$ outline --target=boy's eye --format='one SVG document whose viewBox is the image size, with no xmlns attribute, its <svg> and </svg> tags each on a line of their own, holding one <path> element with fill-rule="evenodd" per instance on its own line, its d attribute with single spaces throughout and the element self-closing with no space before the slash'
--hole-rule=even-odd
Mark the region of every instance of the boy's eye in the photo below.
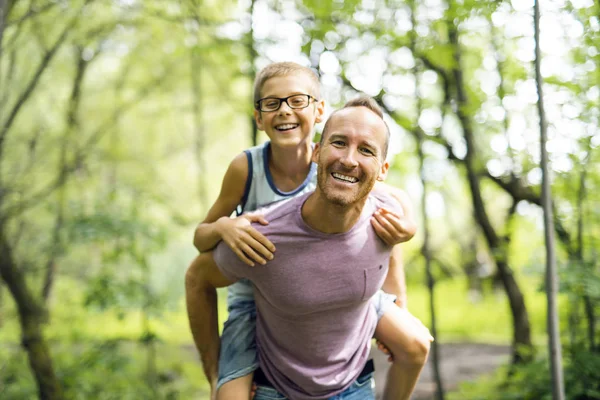
<svg viewBox="0 0 600 400">
<path fill-rule="evenodd" d="M 279 100 L 277 99 L 266 99 L 264 100 L 263 101 L 263 106 L 267 108 L 274 108 L 278 106 L 279 102 Z"/>
<path fill-rule="evenodd" d="M 303 96 L 295 96 L 288 99 L 289 100 L 287 101 L 291 103 L 291 106 L 296 107 L 304 106 L 304 105 L 306 102 L 306 98 Z"/>
</svg>

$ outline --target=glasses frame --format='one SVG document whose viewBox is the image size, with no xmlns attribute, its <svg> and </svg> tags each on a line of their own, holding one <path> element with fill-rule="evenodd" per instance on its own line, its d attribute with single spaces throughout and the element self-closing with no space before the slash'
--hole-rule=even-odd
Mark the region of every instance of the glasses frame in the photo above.
<svg viewBox="0 0 600 400">
<path fill-rule="evenodd" d="M 255 104 L 255 109 L 264 112 L 274 112 L 279 110 L 284 102 L 288 105 L 289 108 L 294 109 L 303 109 L 308 107 L 311 102 L 311 98 L 315 102 L 319 100 L 313 96 L 308 94 L 304 94 L 300 93 L 301 94 L 296 94 L 288 96 L 284 98 L 272 97 L 266 97 L 258 100 Z M 306 106 L 301 107 L 297 107 L 293 106 L 288 103 L 288 99 L 297 96 L 304 96 L 308 97 L 308 101 Z M 265 100 L 279 100 L 279 104 L 277 108 L 272 110 L 262 110 L 262 102 Z"/>
</svg>

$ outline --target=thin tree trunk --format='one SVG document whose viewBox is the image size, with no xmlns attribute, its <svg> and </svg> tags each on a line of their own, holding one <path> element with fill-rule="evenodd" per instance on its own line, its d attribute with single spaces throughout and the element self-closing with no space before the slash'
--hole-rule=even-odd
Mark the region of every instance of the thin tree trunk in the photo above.
<svg viewBox="0 0 600 400">
<path fill-rule="evenodd" d="M 445 396 L 440 366 L 439 339 L 437 329 L 437 322 L 435 308 L 435 281 L 432 272 L 432 267 L 430 247 L 430 233 L 428 223 L 428 218 L 426 205 L 427 199 L 427 182 L 425 170 L 425 156 L 423 150 L 423 133 L 418 125 L 418 121 L 422 108 L 420 90 L 419 68 L 416 62 L 413 70 L 413 74 L 415 78 L 415 94 L 417 117 L 412 130 L 417 142 L 417 150 L 419 158 L 419 173 L 422 186 L 421 208 L 423 228 L 423 240 L 422 251 L 425 261 L 426 281 L 430 297 L 429 306 L 431 321 L 431 331 L 432 335 L 435 339 L 431 345 L 431 354 L 433 374 L 436 385 L 436 400 L 444 400 Z M 416 9 L 414 0 L 410 2 L 412 29 L 410 33 L 410 45 L 412 53 L 416 54 Z"/>
<path fill-rule="evenodd" d="M 42 328 L 45 311 L 28 290 L 23 273 L 15 264 L 12 255 L 12 250 L 5 236 L 4 227 L 0 225 L 0 276 L 10 291 L 16 303 L 18 311 L 22 337 L 22 346 L 27 354 L 30 366 L 38 386 L 39 398 L 43 400 L 56 400 L 63 399 L 62 389 L 53 369 L 53 365 L 48 345 L 43 335 Z"/>
<path fill-rule="evenodd" d="M 476 145 L 470 117 L 465 113 L 468 106 L 465 84 L 461 68 L 461 53 L 457 29 L 450 20 L 447 24 L 450 43 L 454 49 L 454 57 L 455 61 L 452 71 L 456 86 L 457 105 L 456 112 L 462 127 L 467 149 L 464 161 L 466 169 L 475 219 L 481 228 L 491 253 L 492 254 L 509 301 L 513 323 L 513 362 L 517 363 L 530 360 L 533 353 L 529 319 L 528 314 L 522 293 L 507 261 L 508 256 L 507 247 L 501 240 L 493 227 L 486 211 L 481 191 L 480 180 L 475 163 Z"/>
<path fill-rule="evenodd" d="M 582 170 L 580 174 L 579 190 L 577 200 L 577 236 L 576 259 L 584 268 L 585 266 L 585 262 L 583 250 L 584 221 L 584 214 L 583 210 L 586 193 L 586 188 L 585 183 L 587 174 L 586 169 L 592 156 L 588 154 L 588 162 L 582 165 Z M 588 343 L 590 351 L 594 351 L 596 347 L 595 340 L 595 318 L 596 320 L 593 302 L 589 295 L 585 294 L 583 295 L 584 311 L 586 317 L 587 325 Z M 588 273 L 594 273 L 591 269 Z"/>
<path fill-rule="evenodd" d="M 561 400 L 565 398 L 562 366 L 562 352 L 560 338 L 559 323 L 556 300 L 558 289 L 558 280 L 554 247 L 553 215 L 548 160 L 548 155 L 546 147 L 547 137 L 547 128 L 545 116 L 541 70 L 541 53 L 539 44 L 540 32 L 539 26 L 540 10 L 538 0 L 534 0 L 534 25 L 535 47 L 535 75 L 538 94 L 538 106 L 541 146 L 542 192 L 541 198 L 544 211 L 544 220 L 546 251 L 546 272 L 547 310 L 547 328 L 549 340 L 549 348 L 551 371 L 552 392 L 554 400 Z"/>
<path fill-rule="evenodd" d="M 207 199 L 204 181 L 206 173 L 204 159 L 205 139 L 205 135 L 202 117 L 202 61 L 198 48 L 192 48 L 190 52 L 192 89 L 193 107 L 192 106 L 193 113 L 196 163 L 199 171 L 198 176 L 198 198 L 202 211 L 206 210 L 207 203 Z"/>
<path fill-rule="evenodd" d="M 78 128 L 78 113 L 81 95 L 81 87 L 89 62 L 84 59 L 82 53 L 82 49 L 77 48 L 75 52 L 77 59 L 77 68 L 69 103 L 67 119 L 67 125 L 62 140 L 58 169 L 60 172 L 63 182 L 66 182 L 67 176 L 67 153 L 70 140 L 74 133 Z M 64 184 L 57 190 L 57 211 L 56 218 L 52 234 L 52 245 L 50 251 L 50 256 L 45 266 L 45 272 L 44 281 L 42 287 L 42 297 L 46 302 L 50 297 L 54 282 L 57 266 L 57 260 L 64 252 L 63 243 L 61 239 L 61 232 L 63 227 L 66 204 L 66 189 Z"/>
<path fill-rule="evenodd" d="M 427 189 L 427 183 L 425 175 L 424 166 L 425 157 L 422 148 L 422 131 L 416 134 L 420 137 L 417 144 L 420 166 L 420 174 L 423 190 L 421 201 L 423 228 L 423 240 L 422 251 L 425 261 L 426 281 L 430 297 L 429 308 L 431 319 L 431 331 L 432 335 L 435 339 L 431 345 L 432 366 L 434 379 L 436 383 L 436 400 L 444 400 L 445 396 L 441 374 L 440 364 L 439 341 L 439 337 L 437 331 L 437 322 L 435 308 L 435 281 L 432 272 L 432 268 L 429 239 L 430 239 L 430 233 L 428 227 L 428 221 L 426 209 Z"/>
<path fill-rule="evenodd" d="M 256 74 L 255 63 L 257 56 L 257 52 L 255 46 L 253 26 L 254 16 L 254 9 L 256 0 L 251 0 L 249 16 L 250 24 L 247 41 L 249 60 L 250 67 L 249 72 L 249 77 L 252 83 L 253 82 Z M 251 114 L 250 118 L 251 122 L 251 137 L 252 145 L 255 146 L 258 144 L 258 129 L 253 115 Z M 251 98 L 251 103 L 254 108 L 254 92 L 252 89 Z"/>
</svg>

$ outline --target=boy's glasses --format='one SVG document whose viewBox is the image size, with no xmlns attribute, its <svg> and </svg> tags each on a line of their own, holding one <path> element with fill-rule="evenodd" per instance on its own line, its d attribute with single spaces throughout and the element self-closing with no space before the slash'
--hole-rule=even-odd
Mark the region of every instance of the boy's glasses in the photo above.
<svg viewBox="0 0 600 400">
<path fill-rule="evenodd" d="M 305 94 L 297 94 L 284 98 L 280 98 L 270 97 L 261 99 L 255 103 L 255 108 L 263 112 L 268 112 L 277 111 L 281 106 L 282 102 L 284 102 L 292 109 L 302 109 L 308 107 L 311 99 L 316 101 L 317 99 L 311 95 Z"/>
</svg>

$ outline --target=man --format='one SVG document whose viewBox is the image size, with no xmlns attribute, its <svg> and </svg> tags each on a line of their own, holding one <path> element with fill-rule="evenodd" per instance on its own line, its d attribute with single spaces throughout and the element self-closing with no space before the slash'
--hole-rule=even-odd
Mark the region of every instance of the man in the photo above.
<svg viewBox="0 0 600 400">
<path fill-rule="evenodd" d="M 262 211 L 270 225 L 255 227 L 277 245 L 277 256 L 265 265 L 249 268 L 226 245 L 219 245 L 213 254 L 205 253 L 205 276 L 212 286 L 224 286 L 240 278 L 247 278 L 253 282 L 258 313 L 256 337 L 261 375 L 265 378 L 257 390 L 255 399 L 278 398 L 304 399 L 351 398 L 370 399 L 374 397 L 370 383 L 372 373 L 365 367 L 373 334 L 379 318 L 384 312 L 398 324 L 379 324 L 379 338 L 393 338 L 403 347 L 410 348 L 426 357 L 430 339 L 412 320 L 408 313 L 397 308 L 391 302 L 375 304 L 372 299 L 385 279 L 391 248 L 378 238 L 368 220 L 377 208 L 399 209 L 397 203 L 386 194 L 377 190 L 370 194 L 376 182 L 385 178 L 389 165 L 384 161 L 390 134 L 373 99 L 363 98 L 334 113 L 326 124 L 321 141 L 316 147 L 312 157 L 319 167 L 316 191 Z M 207 318 L 214 344 L 218 344 L 215 313 Z M 219 350 L 207 349 L 213 355 L 202 357 L 205 362 L 216 359 Z M 206 290 L 207 299 L 215 294 Z"/>
</svg>

